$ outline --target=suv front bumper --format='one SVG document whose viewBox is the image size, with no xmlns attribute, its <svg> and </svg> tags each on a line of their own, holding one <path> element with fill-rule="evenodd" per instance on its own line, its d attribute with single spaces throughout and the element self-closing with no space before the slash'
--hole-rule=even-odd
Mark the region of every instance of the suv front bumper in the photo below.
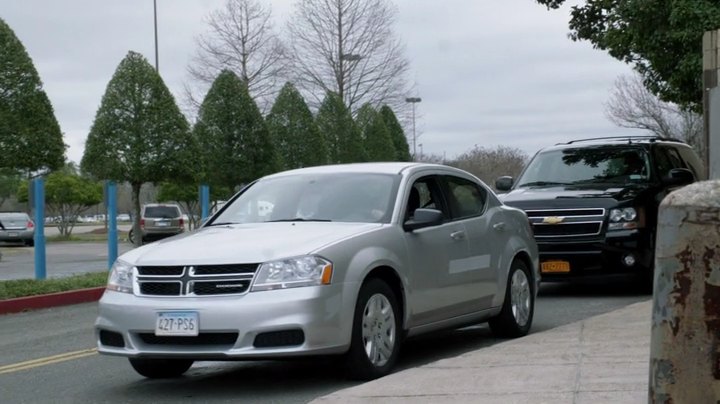
<svg viewBox="0 0 720 404">
<path fill-rule="evenodd" d="M 617 274 L 641 274 L 653 267 L 654 252 L 652 242 L 652 238 L 646 230 L 638 229 L 608 232 L 600 238 L 576 240 L 570 240 L 566 238 L 543 238 L 537 239 L 541 265 L 541 272 L 543 281 L 555 281 L 583 277 L 598 277 Z M 548 262 L 565 262 L 565 265 L 549 265 Z M 632 257 L 633 263 L 629 265 L 627 257 Z"/>
</svg>

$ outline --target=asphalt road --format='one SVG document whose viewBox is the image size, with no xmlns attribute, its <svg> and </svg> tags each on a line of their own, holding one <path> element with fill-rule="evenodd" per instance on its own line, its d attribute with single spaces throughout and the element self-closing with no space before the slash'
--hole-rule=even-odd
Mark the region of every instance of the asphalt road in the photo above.
<svg viewBox="0 0 720 404">
<path fill-rule="evenodd" d="M 264 403 L 305 403 L 323 395 L 358 384 L 344 379 L 333 361 L 325 359 L 298 360 L 290 362 L 201 362 L 194 365 L 184 378 L 173 380 L 147 380 L 136 374 L 124 358 L 101 356 L 94 353 L 93 326 L 97 304 L 92 303 L 10 315 L 0 316 L 0 400 L 4 403 L 36 402 L 75 403 L 122 402 L 126 403 L 223 402 Z M 547 284 L 542 286 L 532 331 L 536 333 L 649 299 L 649 295 L 640 294 L 626 284 L 608 283 L 583 285 Z M 409 368 L 479 349 L 486 349 L 502 341 L 492 338 L 485 324 L 457 330 L 439 333 L 408 340 L 402 352 L 398 369 Z"/>
</svg>

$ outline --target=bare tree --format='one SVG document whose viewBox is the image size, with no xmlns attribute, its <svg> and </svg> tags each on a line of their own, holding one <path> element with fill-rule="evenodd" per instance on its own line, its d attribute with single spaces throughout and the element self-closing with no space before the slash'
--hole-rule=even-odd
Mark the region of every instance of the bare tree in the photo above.
<svg viewBox="0 0 720 404">
<path fill-rule="evenodd" d="M 640 76 L 621 76 L 616 81 L 609 100 L 606 104 L 605 109 L 606 116 L 614 123 L 619 126 L 629 128 L 643 129 L 661 137 L 674 138 L 688 142 L 702 157 L 705 153 L 702 141 L 703 120 L 701 115 L 689 110 L 682 109 L 677 105 L 663 101 L 646 89 Z"/>
<path fill-rule="evenodd" d="M 499 146 L 494 149 L 484 147 L 480 147 L 476 145 L 473 149 L 460 155 L 447 164 L 467 171 L 473 174 L 492 187 L 497 178 L 504 175 L 509 175 L 515 177 L 519 175 L 528 160 L 528 155 L 520 149 L 504 146 Z"/>
<path fill-rule="evenodd" d="M 293 17 L 288 24 L 289 41 L 291 45 L 293 74 L 296 85 L 308 94 L 309 104 L 318 105 L 328 91 L 337 93 L 349 109 L 353 112 L 366 103 L 376 106 L 387 103 L 395 110 L 403 109 L 406 92 L 406 74 L 410 65 L 404 55 L 404 47 L 393 31 L 397 10 L 388 0 L 298 0 Z"/>
<path fill-rule="evenodd" d="M 198 107 L 207 89 L 222 70 L 231 70 L 246 84 L 251 95 L 262 106 L 270 102 L 284 80 L 283 75 L 285 67 L 285 52 L 282 44 L 272 28 L 270 8 L 258 0 L 227 0 L 224 8 L 211 12 L 206 20 L 209 27 L 208 32 L 197 38 L 198 51 L 187 70 L 195 83 L 185 85 L 187 99 L 195 111 Z"/>
</svg>

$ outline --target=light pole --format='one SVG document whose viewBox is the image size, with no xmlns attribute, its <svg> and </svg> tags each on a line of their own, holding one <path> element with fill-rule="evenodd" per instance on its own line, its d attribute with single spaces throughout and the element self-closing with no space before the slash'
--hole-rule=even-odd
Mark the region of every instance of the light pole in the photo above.
<svg viewBox="0 0 720 404">
<path fill-rule="evenodd" d="M 413 159 L 415 159 L 417 155 L 416 146 L 416 137 L 415 118 L 415 114 L 416 104 L 422 101 L 423 100 L 419 97 L 409 97 L 405 99 L 405 101 L 412 104 L 412 114 L 413 136 Z"/>
<path fill-rule="evenodd" d="M 157 20 L 157 0 L 153 0 L 154 14 L 154 28 L 155 50 L 155 62 L 156 72 L 160 73 L 159 72 L 159 68 L 158 47 L 158 41 Z"/>
<path fill-rule="evenodd" d="M 362 56 L 358 54 L 342 54 L 340 58 L 341 61 L 355 62 L 356 63 L 362 59 Z M 350 95 L 348 103 L 348 108 L 352 108 L 351 101 L 352 101 L 351 97 L 352 95 L 351 90 L 352 92 L 351 85 L 351 78 L 350 71 L 348 71 L 348 79 L 347 94 Z M 344 74 L 344 72 L 341 67 L 341 74 Z M 341 95 L 343 95 L 343 91 L 341 91 Z M 344 77 L 343 80 L 344 81 Z"/>
</svg>

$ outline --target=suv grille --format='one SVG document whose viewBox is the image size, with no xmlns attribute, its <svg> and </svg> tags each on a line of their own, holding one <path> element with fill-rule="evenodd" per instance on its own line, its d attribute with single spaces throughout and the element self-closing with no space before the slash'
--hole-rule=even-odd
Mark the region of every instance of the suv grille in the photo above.
<svg viewBox="0 0 720 404">
<path fill-rule="evenodd" d="M 536 238 L 551 237 L 574 237 L 599 235 L 602 229 L 603 221 L 605 217 L 605 209 L 601 208 L 584 208 L 580 209 L 560 209 L 538 210 L 530 210 L 526 211 L 533 228 L 534 233 Z"/>
<path fill-rule="evenodd" d="M 167 266 L 137 266 L 137 293 L 142 296 L 209 296 L 242 294 L 247 292 L 259 264 L 235 264 L 231 265 Z"/>
</svg>

